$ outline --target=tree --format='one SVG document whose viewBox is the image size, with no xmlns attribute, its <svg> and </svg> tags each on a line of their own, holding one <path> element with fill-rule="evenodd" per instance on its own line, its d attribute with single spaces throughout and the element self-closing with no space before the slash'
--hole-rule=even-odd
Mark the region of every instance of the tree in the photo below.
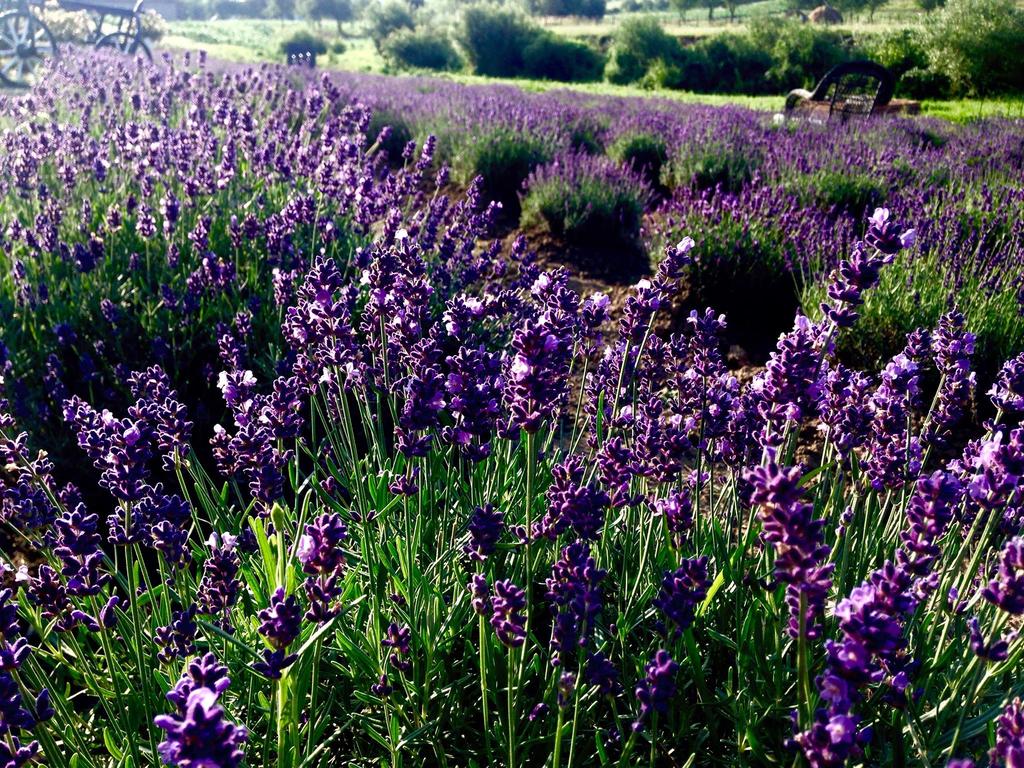
<svg viewBox="0 0 1024 768">
<path fill-rule="evenodd" d="M 295 18 L 296 14 L 295 0 L 268 0 L 264 13 L 268 18 L 285 19 L 291 19 Z"/>
<path fill-rule="evenodd" d="M 874 14 L 876 10 L 886 4 L 887 0 L 866 0 L 865 5 L 869 14 L 869 21 L 873 21 Z"/>
<path fill-rule="evenodd" d="M 532 14 L 544 16 L 573 16 L 596 19 L 603 18 L 606 10 L 606 0 L 530 0 L 529 7 Z"/>
<path fill-rule="evenodd" d="M 697 7 L 699 3 L 699 0 L 671 0 L 671 5 L 677 12 L 681 20 L 684 18 L 687 11 Z"/>
<path fill-rule="evenodd" d="M 863 11 L 868 8 L 869 0 L 834 0 L 833 5 L 845 16 L 850 16 Z"/>
<path fill-rule="evenodd" d="M 411 8 L 405 3 L 398 0 L 387 0 L 383 3 L 368 5 L 365 12 L 369 36 L 379 51 L 384 40 L 390 35 L 400 29 L 415 29 L 415 24 Z"/>
<path fill-rule="evenodd" d="M 1024 90 L 1024 69 L 1019 65 L 1024 58 L 1024 11 L 1019 10 L 1012 0 L 949 0 L 943 8 L 928 16 L 925 36 L 928 55 L 932 69 L 946 76 L 958 93 L 985 96 Z"/>
<path fill-rule="evenodd" d="M 325 19 L 333 20 L 336 24 L 340 34 L 344 22 L 352 20 L 354 16 L 351 0 L 298 0 L 298 11 L 303 17 L 316 22 L 318 25 Z"/>
</svg>

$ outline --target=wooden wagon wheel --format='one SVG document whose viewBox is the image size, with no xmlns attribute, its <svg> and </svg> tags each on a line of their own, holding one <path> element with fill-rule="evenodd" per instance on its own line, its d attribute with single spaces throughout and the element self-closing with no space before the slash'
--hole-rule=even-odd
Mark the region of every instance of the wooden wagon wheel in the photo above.
<svg viewBox="0 0 1024 768">
<path fill-rule="evenodd" d="M 0 83 L 10 86 L 21 87 L 29 87 L 35 82 L 38 68 L 44 59 L 58 55 L 56 40 L 46 25 L 32 14 L 24 10 L 14 10 L 0 14 Z"/>
<path fill-rule="evenodd" d="M 152 54 L 148 46 L 142 38 L 128 32 L 120 31 L 106 34 L 98 40 L 94 46 L 98 49 L 113 49 L 129 55 L 142 55 L 152 63 Z"/>
</svg>

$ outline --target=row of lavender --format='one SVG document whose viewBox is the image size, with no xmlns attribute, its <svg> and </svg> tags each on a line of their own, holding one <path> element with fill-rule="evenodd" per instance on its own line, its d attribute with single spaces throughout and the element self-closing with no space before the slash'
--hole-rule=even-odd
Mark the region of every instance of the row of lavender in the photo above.
<svg viewBox="0 0 1024 768">
<path fill-rule="evenodd" d="M 906 219 L 920 222 L 918 250 L 895 265 L 865 309 L 861 331 L 845 351 L 873 364 L 899 347 L 901 337 L 921 324 L 935 324 L 952 295 L 979 339 L 979 354 L 987 366 L 1024 348 L 1021 320 L 1024 296 L 1020 265 L 1024 262 L 1024 192 L 1018 180 L 1024 172 L 1024 132 L 1019 121 L 985 121 L 958 127 L 935 120 L 889 120 L 843 127 L 774 122 L 769 116 L 742 109 L 685 105 L 662 99 L 609 98 L 564 91 L 530 95 L 510 86 L 468 86 L 426 78 L 386 78 L 342 73 L 333 77 L 339 88 L 375 108 L 378 124 L 389 123 L 403 138 L 438 136 L 440 157 L 452 163 L 458 181 L 483 175 L 487 194 L 513 210 L 520 195 L 528 209 L 555 186 L 555 230 L 565 230 L 566 211 L 600 210 L 602 206 L 629 231 L 634 208 L 648 206 L 644 226 L 652 255 L 687 232 L 699 231 L 704 248 L 699 298 L 719 302 L 737 294 L 735 280 L 758 291 L 767 283 L 778 288 L 784 306 L 816 311 L 828 272 L 862 230 L 864 215 L 883 204 Z M 742 292 L 731 308 L 743 312 L 750 303 Z M 608 242 L 607 231 L 597 226 L 593 241 Z M 600 191 L 580 193 L 581 179 Z M 611 242 L 629 248 L 630 236 Z"/>
<path fill-rule="evenodd" d="M 314 765 L 656 765 L 773 763 L 1019 765 L 1024 758 L 1023 641 L 1014 630 L 1024 612 L 1024 356 L 1007 362 L 986 394 L 996 413 L 962 451 L 952 441 L 974 406 L 974 338 L 957 311 L 911 336 L 878 374 L 850 369 L 835 359 L 886 274 L 916 252 L 915 237 L 879 209 L 828 271 L 819 320 L 798 316 L 757 378 L 741 386 L 722 360 L 726 317 L 701 310 L 668 339 L 653 332 L 656 317 L 702 257 L 702 245 L 684 237 L 665 248 L 654 276 L 637 284 L 616 324 L 604 295 L 576 296 L 562 270 L 542 271 L 519 239 L 507 253 L 483 240 L 498 215 L 474 186 L 462 200 L 438 194 L 433 140 L 391 171 L 366 111 L 327 78 L 308 82 L 283 69 L 210 73 L 199 61 L 155 69 L 115 59 L 68 57 L 32 92 L 2 104 L 6 277 L 2 501 L 3 525 L 32 560 L 12 569 L 0 598 L 0 753 L 6 765 Z M 52 461 L 64 434 L 86 466 L 80 491 Z"/>
</svg>

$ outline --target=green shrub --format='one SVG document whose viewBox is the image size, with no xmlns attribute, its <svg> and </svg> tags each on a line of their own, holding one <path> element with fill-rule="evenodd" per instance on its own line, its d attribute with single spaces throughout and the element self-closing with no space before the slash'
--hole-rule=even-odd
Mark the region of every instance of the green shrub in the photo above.
<svg viewBox="0 0 1024 768">
<path fill-rule="evenodd" d="M 382 54 L 388 62 L 397 67 L 443 71 L 458 70 L 462 65 L 462 61 L 449 38 L 439 31 L 426 29 L 416 30 L 402 29 L 393 33 L 382 42 L 381 49 Z"/>
<path fill-rule="evenodd" d="M 905 73 L 897 82 L 896 95 L 916 99 L 948 99 L 951 94 L 951 84 L 948 77 L 943 73 L 932 69 L 914 68 Z"/>
<path fill-rule="evenodd" d="M 858 221 L 864 220 L 866 214 L 884 203 L 888 189 L 881 181 L 865 173 L 858 173 L 849 169 L 839 170 L 824 169 L 795 179 L 788 185 L 805 205 L 812 205 L 835 214 L 847 215 Z"/>
<path fill-rule="evenodd" d="M 572 122 L 568 129 L 570 147 L 575 151 L 579 151 L 589 154 L 602 154 L 604 150 L 604 135 L 606 126 L 593 117 L 584 115 Z"/>
<path fill-rule="evenodd" d="M 602 54 L 584 43 L 567 39 L 546 31 L 515 11 L 495 6 L 474 6 L 465 10 L 458 36 L 459 42 L 476 74 L 497 77 L 524 77 L 565 82 L 599 81 L 604 67 L 604 59 Z"/>
<path fill-rule="evenodd" d="M 323 39 L 307 31 L 302 30 L 294 33 L 279 44 L 281 53 L 289 60 L 308 56 L 311 64 L 315 64 L 316 56 L 327 53 L 327 45 Z"/>
<path fill-rule="evenodd" d="M 866 56 L 891 70 L 897 78 L 896 95 L 914 98 L 944 98 L 949 96 L 949 81 L 944 75 L 929 69 L 930 65 L 927 48 L 919 30 L 900 29 L 866 37 L 862 43 Z"/>
<path fill-rule="evenodd" d="M 967 318 L 967 326 L 976 336 L 974 361 L 980 380 L 990 379 L 1002 361 L 1017 353 L 1024 345 L 1024 323 L 1020 323 L 1020 304 L 1014 288 L 1006 285 L 993 291 L 986 283 L 987 270 L 979 263 L 976 270 L 961 270 L 960 279 L 945 270 L 939 248 L 925 253 L 901 253 L 893 264 L 882 270 L 879 285 L 867 294 L 856 327 L 840 336 L 837 347 L 840 355 L 852 364 L 868 367 L 882 363 L 903 348 L 907 334 L 917 328 L 934 327 L 952 303 Z M 814 314 L 824 299 L 826 280 L 805 286 L 801 301 L 806 310 Z M 951 299 L 950 286 L 957 286 Z"/>
<path fill-rule="evenodd" d="M 482 177 L 485 197 L 501 202 L 507 211 L 513 215 L 519 210 L 519 194 L 525 181 L 533 169 L 550 161 L 554 154 L 551 141 L 506 127 L 461 137 L 461 141 L 457 140 L 452 163 L 453 177 L 465 186 L 478 176 Z"/>
<path fill-rule="evenodd" d="M 494 6 L 473 6 L 464 11 L 458 39 L 475 74 L 497 77 L 521 77 L 525 69 L 524 50 L 544 32 L 518 12 Z"/>
<path fill-rule="evenodd" d="M 406 119 L 399 114 L 384 110 L 378 109 L 373 112 L 366 130 L 367 139 L 371 144 L 379 142 L 378 151 L 382 151 L 387 153 L 389 161 L 395 164 L 402 164 L 402 153 L 406 145 L 415 138 L 412 127 Z M 385 127 L 389 128 L 388 134 L 383 141 L 379 140 Z"/>
<path fill-rule="evenodd" d="M 603 18 L 606 11 L 606 0 L 529 0 L 528 6 L 532 14 L 543 16 L 571 16 L 595 19 Z"/>
<path fill-rule="evenodd" d="M 565 238 L 567 242 L 580 245 L 610 245 L 640 250 L 640 231 L 642 216 L 651 197 L 650 189 L 639 176 L 608 158 L 579 154 L 570 154 L 551 164 L 538 169 L 529 177 L 522 205 L 522 226 L 542 226 L 556 236 Z"/>
<path fill-rule="evenodd" d="M 523 74 L 530 78 L 566 82 L 589 82 L 601 79 L 605 64 L 603 55 L 585 43 L 567 39 L 551 33 L 537 34 L 523 51 Z"/>
<path fill-rule="evenodd" d="M 925 41 L 932 70 L 947 77 L 955 94 L 983 96 L 1024 91 L 1024 11 L 1017 8 L 1013 0 L 951 0 L 927 19 Z"/>
<path fill-rule="evenodd" d="M 919 30 L 905 29 L 895 29 L 877 35 L 867 36 L 862 42 L 865 54 L 870 59 L 886 67 L 898 77 L 915 68 L 927 68 L 929 62 L 926 48 Z"/>
<path fill-rule="evenodd" d="M 683 48 L 679 41 L 666 33 L 655 18 L 647 17 L 627 19 L 617 28 L 605 74 L 606 78 L 612 83 L 623 84 L 638 82 L 658 60 L 669 66 L 683 57 Z"/>
<path fill-rule="evenodd" d="M 757 46 L 750 37 L 732 33 L 725 33 L 703 39 L 687 50 L 687 61 L 680 66 L 681 88 L 701 92 L 758 94 L 776 92 L 766 79 L 766 74 L 774 62 L 769 52 Z"/>
<path fill-rule="evenodd" d="M 752 178 L 762 161 L 761 155 L 755 148 L 736 141 L 724 142 L 710 141 L 701 146 L 692 146 L 680 150 L 663 170 L 662 183 L 670 189 L 685 185 L 691 185 L 702 190 L 718 188 L 725 192 L 735 193 L 740 191 Z"/>
<path fill-rule="evenodd" d="M 749 39 L 754 48 L 769 53 L 773 63 L 765 75 L 766 84 L 776 91 L 783 91 L 798 87 L 812 87 L 830 69 L 840 63 L 862 55 L 840 32 L 777 17 L 763 17 L 752 22 L 749 31 Z"/>
<path fill-rule="evenodd" d="M 608 148 L 608 155 L 621 165 L 632 168 L 653 186 L 659 182 L 663 165 L 667 162 L 668 154 L 666 143 L 661 137 L 647 133 L 631 132 L 618 137 Z"/>
<path fill-rule="evenodd" d="M 797 252 L 779 223 L 770 219 L 754 218 L 721 208 L 709 212 L 703 205 L 680 210 L 671 239 L 657 238 L 651 252 L 660 252 L 664 245 L 677 242 L 682 233 L 697 232 L 699 254 L 687 274 L 688 290 L 687 305 L 694 308 L 712 307 L 727 314 L 731 337 L 748 352 L 759 355 L 767 351 L 759 347 L 766 341 L 764 328 L 784 328 L 797 306 L 798 297 L 793 283 L 800 278 L 791 268 Z"/>
<path fill-rule="evenodd" d="M 380 4 L 372 4 L 368 6 L 364 16 L 367 26 L 367 33 L 379 52 L 388 37 L 402 29 L 415 30 L 415 23 L 411 7 L 406 3 L 399 0 L 386 0 Z"/>
</svg>

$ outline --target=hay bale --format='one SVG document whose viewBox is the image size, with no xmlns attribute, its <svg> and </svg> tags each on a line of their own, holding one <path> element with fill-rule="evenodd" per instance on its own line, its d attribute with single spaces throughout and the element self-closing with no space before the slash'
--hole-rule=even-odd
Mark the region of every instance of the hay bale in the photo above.
<svg viewBox="0 0 1024 768">
<path fill-rule="evenodd" d="M 832 6 L 826 4 L 817 7 L 810 12 L 808 17 L 811 22 L 817 24 L 838 24 L 843 22 L 843 18 L 840 12 Z"/>
</svg>

